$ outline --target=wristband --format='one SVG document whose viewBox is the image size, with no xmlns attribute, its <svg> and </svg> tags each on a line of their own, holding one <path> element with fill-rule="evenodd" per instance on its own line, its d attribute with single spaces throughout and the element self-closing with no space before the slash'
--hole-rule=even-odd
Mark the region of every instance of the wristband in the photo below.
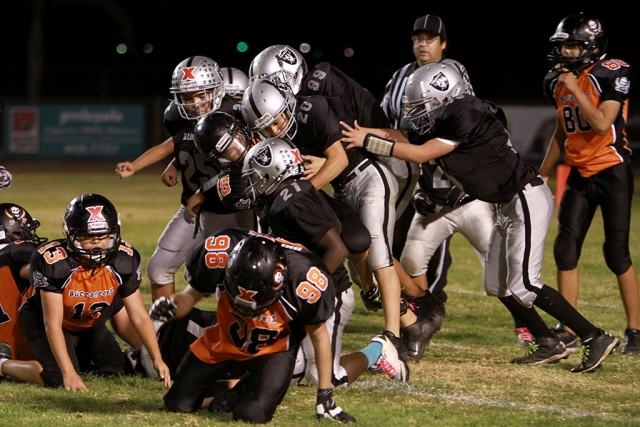
<svg viewBox="0 0 640 427">
<path fill-rule="evenodd" d="M 327 389 L 320 389 L 320 387 L 317 391 L 316 405 L 319 405 L 331 400 L 332 396 L 332 390 L 331 388 Z"/>
<path fill-rule="evenodd" d="M 388 157 L 391 157 L 395 143 L 393 141 L 383 138 L 377 136 L 369 133 L 365 137 L 363 146 L 366 151 L 371 153 Z"/>
</svg>

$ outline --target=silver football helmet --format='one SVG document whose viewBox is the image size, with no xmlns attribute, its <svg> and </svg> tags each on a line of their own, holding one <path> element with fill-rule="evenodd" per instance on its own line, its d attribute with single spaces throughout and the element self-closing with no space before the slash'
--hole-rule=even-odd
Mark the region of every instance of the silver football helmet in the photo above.
<svg viewBox="0 0 640 427">
<path fill-rule="evenodd" d="M 250 82 L 262 77 L 275 76 L 289 84 L 294 94 L 297 94 L 300 90 L 302 85 L 302 81 L 308 71 L 306 62 L 300 52 L 293 48 L 287 45 L 274 45 L 265 49 L 254 58 L 249 68 L 249 76 Z"/>
<path fill-rule="evenodd" d="M 220 72 L 224 81 L 226 85 L 225 89 L 225 93 L 233 97 L 237 96 L 241 96 L 247 88 L 249 84 L 249 79 L 246 73 L 245 73 L 239 69 L 232 67 L 224 67 L 220 68 Z"/>
<path fill-rule="evenodd" d="M 210 58 L 202 56 L 192 56 L 181 61 L 176 67 L 172 75 L 170 92 L 174 95 L 174 102 L 178 108 L 180 116 L 188 120 L 195 120 L 218 109 L 225 94 L 225 85 L 218 64 Z M 192 95 L 202 91 L 202 100 L 193 101 L 190 96 L 184 96 L 188 94 Z"/>
<path fill-rule="evenodd" d="M 454 66 L 444 63 L 439 62 L 426 64 L 414 71 L 408 78 L 402 102 L 404 108 L 407 112 L 405 117 L 415 131 L 420 134 L 425 134 L 431 129 L 440 110 L 455 98 L 464 94 L 466 90 L 464 79 Z"/>
<path fill-rule="evenodd" d="M 304 165 L 302 155 L 298 148 L 292 143 L 286 140 L 276 137 L 272 137 L 259 142 L 251 148 L 245 157 L 243 165 L 243 176 L 248 176 L 250 183 L 247 194 L 254 202 L 264 198 L 274 192 L 282 181 L 288 178 L 302 175 L 304 171 Z"/>
<path fill-rule="evenodd" d="M 297 131 L 297 124 L 295 118 L 296 99 L 290 87 L 275 77 L 264 77 L 253 81 L 244 94 L 241 103 L 241 112 L 249 130 L 259 134 L 262 139 L 272 137 L 293 139 Z M 273 124 L 275 129 L 270 129 Z"/>
<path fill-rule="evenodd" d="M 470 78 L 467 70 L 465 66 L 461 63 L 453 59 L 445 58 L 438 62 L 453 66 L 460 74 L 463 78 L 465 85 L 465 93 L 475 95 L 472 87 L 470 82 Z"/>
</svg>

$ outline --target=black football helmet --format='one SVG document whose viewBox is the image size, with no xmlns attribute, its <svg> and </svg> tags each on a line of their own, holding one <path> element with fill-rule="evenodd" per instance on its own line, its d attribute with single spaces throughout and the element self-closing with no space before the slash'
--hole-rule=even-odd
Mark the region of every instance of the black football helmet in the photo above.
<svg viewBox="0 0 640 427">
<path fill-rule="evenodd" d="M 40 225 L 39 221 L 32 218 L 30 214 L 23 208 L 17 204 L 7 203 L 0 203 L 0 247 L 18 240 L 28 240 L 39 244 L 47 241 L 47 238 L 42 238 L 38 237 L 35 231 Z"/>
<path fill-rule="evenodd" d="M 66 237 L 68 249 L 73 257 L 82 265 L 87 268 L 95 268 L 105 265 L 115 258 L 120 244 L 120 223 L 117 212 L 113 204 L 103 195 L 89 193 L 78 196 L 71 201 L 66 210 L 63 219 L 63 231 Z M 79 237 L 108 234 L 109 238 L 107 249 L 94 248 L 89 250 L 83 249 Z"/>
<path fill-rule="evenodd" d="M 550 40 L 553 45 L 552 52 L 547 56 L 553 68 L 558 64 L 570 72 L 580 71 L 594 63 L 605 55 L 608 42 L 608 36 L 599 20 L 580 14 L 567 16 L 560 22 Z M 580 55 L 576 57 L 567 57 L 562 55 L 562 43 L 574 43 L 582 46 L 582 51 Z"/>
<path fill-rule="evenodd" d="M 226 171 L 236 170 L 241 172 L 243 161 L 248 150 L 253 144 L 253 140 L 246 126 L 243 122 L 224 112 L 215 112 L 201 118 L 197 123 L 194 135 L 194 141 L 197 149 L 201 155 L 219 169 Z"/>
<path fill-rule="evenodd" d="M 284 250 L 281 245 L 271 238 L 263 235 L 254 235 L 241 240 L 234 248 L 230 254 L 226 265 L 225 284 L 224 288 L 230 302 L 234 309 L 245 316 L 254 317 L 263 312 L 280 298 L 283 292 L 288 268 L 288 262 Z"/>
</svg>

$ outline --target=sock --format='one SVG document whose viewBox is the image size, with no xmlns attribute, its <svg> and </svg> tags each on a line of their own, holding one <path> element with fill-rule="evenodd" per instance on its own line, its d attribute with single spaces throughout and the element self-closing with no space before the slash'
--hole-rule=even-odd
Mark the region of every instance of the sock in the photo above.
<svg viewBox="0 0 640 427">
<path fill-rule="evenodd" d="M 556 290 L 550 287 L 543 285 L 539 292 L 534 304 L 564 324 L 576 333 L 581 339 L 585 339 L 590 335 L 597 332 L 599 329 L 591 323 L 583 316 Z"/>
<path fill-rule="evenodd" d="M 0 358 L 0 378 L 4 378 L 4 375 L 2 373 L 2 365 L 3 365 L 5 361 L 10 360 L 6 358 Z"/>
<path fill-rule="evenodd" d="M 368 346 L 358 351 L 362 353 L 367 357 L 368 363 L 367 369 L 369 368 L 377 362 L 380 357 L 382 353 L 382 344 L 378 342 L 371 342 Z"/>
<path fill-rule="evenodd" d="M 507 297 L 501 297 L 497 298 L 509 309 L 513 317 L 518 319 L 529 329 L 533 336 L 537 338 L 546 337 L 550 337 L 553 335 L 544 321 L 533 307 L 528 308 L 521 304 L 511 295 Z"/>
</svg>

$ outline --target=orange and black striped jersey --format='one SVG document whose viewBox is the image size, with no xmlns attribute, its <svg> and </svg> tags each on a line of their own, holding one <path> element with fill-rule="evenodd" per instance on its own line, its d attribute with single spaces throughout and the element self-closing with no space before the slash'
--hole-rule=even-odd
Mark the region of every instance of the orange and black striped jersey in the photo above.
<svg viewBox="0 0 640 427">
<path fill-rule="evenodd" d="M 593 105 L 597 107 L 604 101 L 611 100 L 620 102 L 621 106 L 620 111 L 609 131 L 603 135 L 597 135 L 582 115 L 573 95 L 562 85 L 558 85 L 558 73 L 552 70 L 546 75 L 543 88 L 545 96 L 556 105 L 559 123 L 563 124 L 564 130 L 567 137 L 564 144 L 566 164 L 576 167 L 581 175 L 586 178 L 606 169 L 629 160 L 630 153 L 625 128 L 628 116 L 629 104 L 629 93 L 632 76 L 632 68 L 624 61 L 617 59 L 604 59 L 579 73 L 577 83 Z"/>
<path fill-rule="evenodd" d="M 39 292 L 53 292 L 62 294 L 64 310 L 63 317 L 63 330 L 78 331 L 91 328 L 104 310 L 112 304 L 117 294 L 124 299 L 135 292 L 139 287 L 141 281 L 140 254 L 125 242 L 121 242 L 117 256 L 109 265 L 91 270 L 85 269 L 69 254 L 65 239 L 59 239 L 40 245 L 33 254 L 31 260 L 30 288 L 25 295 L 23 304 L 41 304 Z"/>
<path fill-rule="evenodd" d="M 20 269 L 29 263 L 31 255 L 37 245 L 30 241 L 16 241 L 4 247 L 0 252 L 0 341 L 8 343 L 12 349 L 12 356 L 14 360 L 34 360 L 35 358 L 24 336 L 19 316 L 19 309 L 22 299 L 22 293 L 29 287 L 29 281 L 20 277 Z"/>
<path fill-rule="evenodd" d="M 265 312 L 252 318 L 234 312 L 224 291 L 219 293 L 217 309 L 218 322 L 205 330 L 203 335 L 190 346 L 192 352 L 201 360 L 208 363 L 217 363 L 224 360 L 246 360 L 259 356 L 288 350 L 299 343 L 305 336 L 304 326 L 324 323 L 333 313 L 335 301 L 335 290 L 331 275 L 320 258 L 300 245 L 277 239 L 285 250 L 289 266 L 283 296 Z M 185 278 L 194 289 L 204 293 L 214 293 L 217 287 L 223 287 L 226 262 L 231 251 L 239 241 L 255 232 L 232 228 L 228 228 L 212 234 L 198 250 L 188 259 L 185 269 Z"/>
</svg>

